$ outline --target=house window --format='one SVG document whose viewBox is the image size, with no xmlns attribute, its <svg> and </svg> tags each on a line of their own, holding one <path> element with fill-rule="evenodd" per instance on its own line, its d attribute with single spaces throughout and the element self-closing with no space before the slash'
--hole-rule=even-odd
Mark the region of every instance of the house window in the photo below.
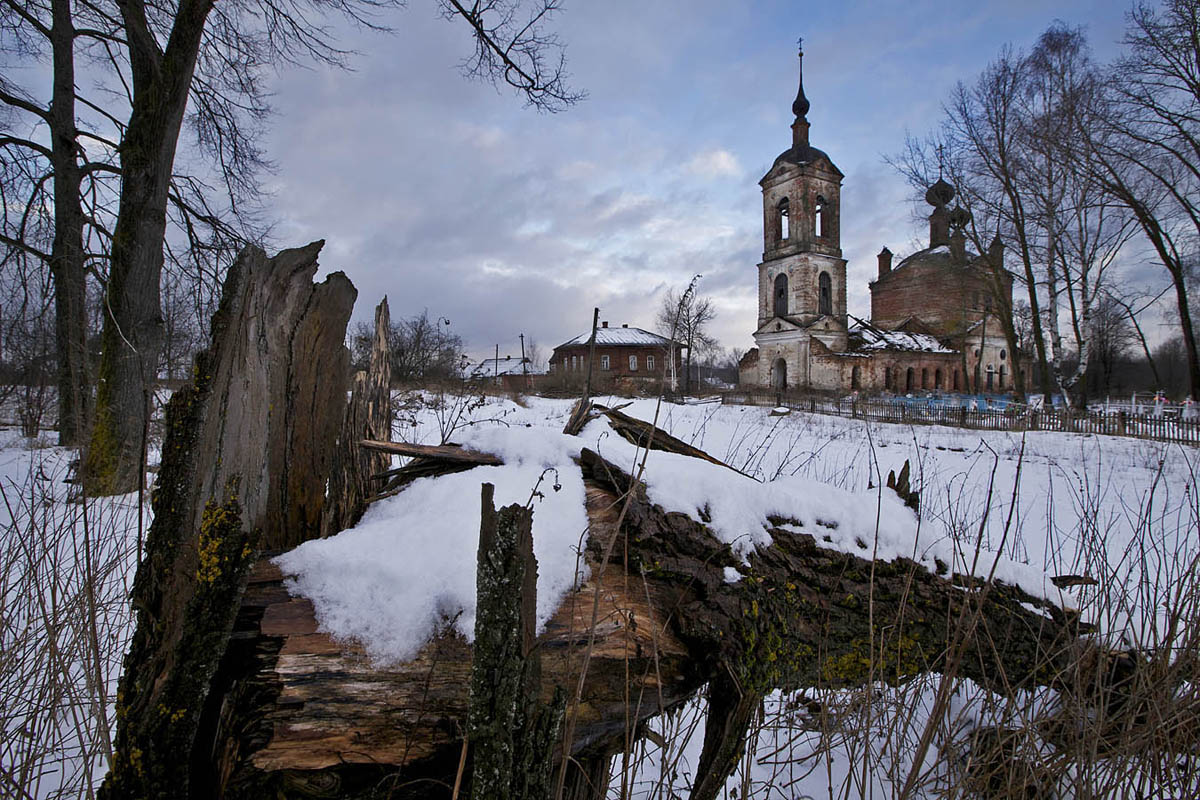
<svg viewBox="0 0 1200 800">
<path fill-rule="evenodd" d="M 790 238 L 790 228 L 789 201 L 787 197 L 783 197 L 779 202 L 777 206 L 777 215 L 779 223 L 780 239 L 783 240 Z"/>
<path fill-rule="evenodd" d="M 601 355 L 601 368 L 606 371 L 610 369 L 610 357 L 607 355 Z"/>
<path fill-rule="evenodd" d="M 629 367 L 630 371 L 638 371 L 638 359 L 636 355 L 629 355 Z"/>
<path fill-rule="evenodd" d="M 832 315 L 832 293 L 831 280 L 828 273 L 822 272 L 819 277 L 819 313 L 823 315 Z"/>
<path fill-rule="evenodd" d="M 786 316 L 788 312 L 788 279 L 786 273 L 781 273 L 774 279 L 774 315 L 778 317 Z"/>
<path fill-rule="evenodd" d="M 655 359 L 653 355 L 648 355 L 646 359 L 646 367 L 647 371 L 654 371 L 655 367 Z"/>
</svg>

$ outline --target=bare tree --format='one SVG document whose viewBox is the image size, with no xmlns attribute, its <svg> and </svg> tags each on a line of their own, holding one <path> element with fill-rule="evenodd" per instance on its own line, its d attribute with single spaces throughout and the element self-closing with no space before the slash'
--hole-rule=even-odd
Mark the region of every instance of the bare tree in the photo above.
<svg viewBox="0 0 1200 800">
<path fill-rule="evenodd" d="M 1189 298 L 1187 263 L 1200 233 L 1200 12 L 1199 0 L 1167 0 L 1160 9 L 1139 3 L 1131 11 L 1125 41 L 1129 54 L 1117 62 L 1109 85 L 1114 97 L 1102 119 L 1107 124 L 1091 142 L 1096 177 L 1111 196 L 1130 210 L 1144 238 L 1170 276 L 1174 291 L 1182 346 L 1185 351 L 1190 395 L 1200 398 L 1200 357 Z"/>
<path fill-rule="evenodd" d="M 1025 62 L 1028 75 L 1022 117 L 1031 158 L 1024 161 L 1030 173 L 1021 176 L 1022 188 L 1033 200 L 1039 233 L 1037 252 L 1042 260 L 1047 298 L 1044 327 L 1050 333 L 1051 367 L 1058 389 L 1078 408 L 1086 407 L 1086 382 L 1082 380 L 1087 368 L 1094 329 L 1091 318 L 1117 254 L 1133 232 L 1132 220 L 1126 208 L 1112 199 L 1095 178 L 1088 139 L 1098 139 L 1104 126 L 1100 118 L 1107 108 L 1102 96 L 1103 80 L 1091 61 L 1083 29 L 1055 23 L 1043 33 Z M 1071 344 L 1064 343 L 1062 325 L 1064 314 L 1070 325 Z M 1078 359 L 1074 369 L 1068 369 L 1065 356 L 1072 348 Z"/>
<path fill-rule="evenodd" d="M 1084 363 L 1085 369 L 1096 372 L 1095 381 L 1098 390 L 1105 392 L 1111 391 L 1114 371 L 1137 342 L 1137 335 L 1126 307 L 1117 299 L 1106 293 L 1100 297 L 1094 306 L 1089 322 L 1091 328 L 1089 357 L 1090 363 Z"/>
<path fill-rule="evenodd" d="M 90 489 L 103 492 L 127 491 L 138 483 L 138 443 L 148 413 L 154 361 L 162 336 L 160 290 L 165 234 L 165 217 L 176 147 L 189 97 L 199 92 L 198 106 L 208 99 L 217 102 L 228 92 L 247 99 L 229 110 L 266 114 L 260 77 L 266 65 L 313 59 L 337 64 L 343 57 L 318 17 L 334 11 L 360 24 L 374 27 L 370 13 L 399 3 L 394 0 L 296 0 L 280 3 L 218 5 L 211 0 L 182 0 L 165 8 L 135 0 L 118 0 L 119 26 L 130 75 L 130 112 L 120 142 L 122 178 L 119 208 L 113 232 L 95 418 L 85 467 Z M 446 17 L 463 19 L 472 30 L 477 51 L 463 66 L 467 74 L 512 85 L 537 109 L 555 110 L 580 98 L 567 88 L 563 60 L 547 61 L 548 54 L 562 52 L 556 39 L 545 32 L 544 22 L 558 9 L 557 0 L 495 0 L 466 7 L 453 0 L 441 4 Z M 220 145 L 223 116 L 213 115 L 215 128 L 201 132 Z M 238 169 L 227 169 L 229 180 L 239 180 Z M 257 152 L 251 148 L 239 154 L 249 159 Z"/>
<path fill-rule="evenodd" d="M 698 358 L 702 352 L 716 345 L 716 340 L 708 334 L 709 324 L 717 317 L 710 298 L 699 296 L 694 292 L 694 282 L 682 292 L 669 288 L 662 300 L 656 319 L 656 327 L 659 333 L 678 342 L 685 349 L 684 380 L 684 394 L 692 393 L 692 366 L 694 358 Z"/>
</svg>

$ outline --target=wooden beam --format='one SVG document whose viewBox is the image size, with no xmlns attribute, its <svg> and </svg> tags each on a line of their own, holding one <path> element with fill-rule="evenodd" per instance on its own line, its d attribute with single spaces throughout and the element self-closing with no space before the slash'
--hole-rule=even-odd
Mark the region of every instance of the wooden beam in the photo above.
<svg viewBox="0 0 1200 800">
<path fill-rule="evenodd" d="M 384 442 L 365 439 L 359 442 L 360 446 L 367 449 L 398 455 L 447 461 L 475 465 L 499 466 L 504 463 L 499 457 L 492 454 L 466 449 L 456 444 L 451 444 L 436 446 L 397 442 Z"/>
</svg>

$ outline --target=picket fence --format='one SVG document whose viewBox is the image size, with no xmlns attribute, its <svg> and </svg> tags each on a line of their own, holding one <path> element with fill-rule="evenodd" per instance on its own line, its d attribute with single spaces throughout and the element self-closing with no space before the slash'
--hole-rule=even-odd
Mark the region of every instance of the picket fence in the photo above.
<svg viewBox="0 0 1200 800">
<path fill-rule="evenodd" d="M 1037 409 L 1024 406 L 1010 405 L 1005 408 L 972 408 L 967 405 L 951 405 L 934 399 L 912 398 L 831 398 L 764 391 L 735 390 L 721 394 L 723 404 L 778 406 L 801 411 L 874 421 L 911 424 L 937 424 L 973 429 L 1015 431 L 1049 431 L 1134 437 L 1195 446 L 1200 446 L 1200 420 L 1188 420 L 1150 414 L 1131 414 L 1124 410 L 1107 413 L 1080 413 L 1065 409 Z"/>
</svg>

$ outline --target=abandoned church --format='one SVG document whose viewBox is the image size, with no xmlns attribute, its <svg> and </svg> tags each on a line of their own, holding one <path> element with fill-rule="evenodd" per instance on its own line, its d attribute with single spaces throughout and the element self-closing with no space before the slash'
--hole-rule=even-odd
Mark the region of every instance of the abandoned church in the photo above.
<svg viewBox="0 0 1200 800">
<path fill-rule="evenodd" d="M 1007 391 L 1012 385 L 1011 357 L 998 313 L 1011 307 L 1012 275 L 1002 268 L 1003 248 L 998 237 L 982 256 L 967 250 L 965 230 L 970 214 L 953 203 L 956 190 L 941 178 L 928 189 L 925 200 L 934 208 L 929 217 L 929 246 L 892 265 L 893 255 L 885 246 L 878 255 L 878 276 L 871 284 L 871 318 L 869 322 L 847 314 L 846 262 L 840 246 L 840 187 L 844 176 L 826 153 L 810 145 L 807 114 L 811 106 L 803 91 L 802 54 L 800 84 L 793 106 L 792 142 L 762 179 L 764 250 L 758 269 L 758 314 L 753 347 L 740 362 L 741 385 L 838 392 Z"/>
</svg>

